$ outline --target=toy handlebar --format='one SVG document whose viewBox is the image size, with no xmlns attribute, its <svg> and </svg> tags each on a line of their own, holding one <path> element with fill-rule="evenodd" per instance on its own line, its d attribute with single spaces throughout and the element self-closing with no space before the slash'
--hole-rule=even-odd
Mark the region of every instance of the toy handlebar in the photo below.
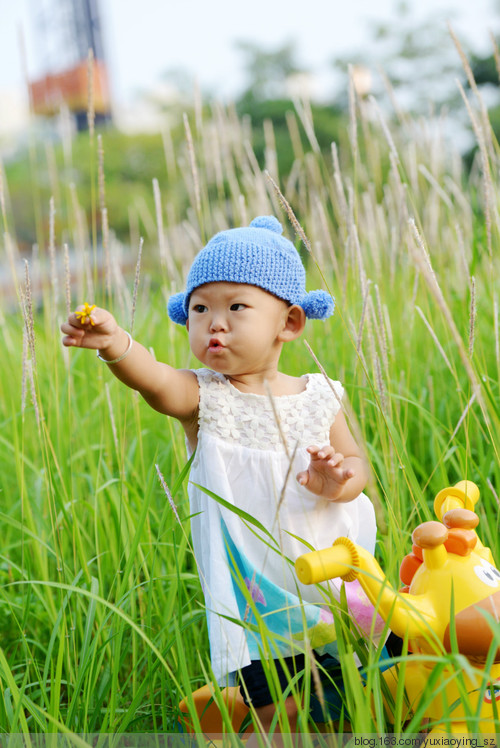
<svg viewBox="0 0 500 748">
<path fill-rule="evenodd" d="M 313 584 L 339 577 L 345 581 L 354 581 L 358 575 L 358 571 L 352 567 L 359 567 L 359 555 L 355 544 L 347 538 L 342 537 L 337 539 L 331 547 L 317 551 L 310 552 L 302 555 L 295 561 L 295 570 L 300 581 L 305 584 Z"/>
<path fill-rule="evenodd" d="M 304 554 L 297 559 L 295 566 L 297 577 L 303 584 L 314 584 L 339 577 L 346 582 L 358 580 L 371 603 L 385 621 L 390 621 L 390 628 L 401 637 L 407 635 L 414 637 L 421 633 L 422 625 L 426 626 L 431 617 L 426 603 L 419 600 L 417 596 L 401 595 L 394 590 L 372 554 L 344 536 L 336 540 L 332 547 Z"/>
<path fill-rule="evenodd" d="M 445 488 L 438 493 L 434 502 L 434 510 L 437 517 L 441 522 L 445 512 L 458 508 L 464 508 L 473 511 L 475 506 L 479 499 L 479 490 L 476 484 L 470 481 L 462 480 L 452 487 Z"/>
</svg>

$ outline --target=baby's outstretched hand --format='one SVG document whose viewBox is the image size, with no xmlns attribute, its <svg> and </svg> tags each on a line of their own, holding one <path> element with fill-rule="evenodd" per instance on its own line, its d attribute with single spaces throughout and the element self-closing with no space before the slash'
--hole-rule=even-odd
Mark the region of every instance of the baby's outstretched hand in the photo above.
<svg viewBox="0 0 500 748">
<path fill-rule="evenodd" d="M 354 475 L 354 470 L 344 467 L 344 456 L 336 451 L 331 445 L 320 446 L 310 446 L 307 450 L 311 457 L 308 469 L 299 473 L 296 480 L 313 493 L 333 501 L 337 500 L 341 496 L 344 486 Z"/>
<path fill-rule="evenodd" d="M 61 325 L 61 330 L 64 334 L 62 341 L 64 346 L 104 350 L 111 345 L 118 326 L 114 318 L 107 310 L 85 303 L 70 314 L 67 321 Z"/>
</svg>

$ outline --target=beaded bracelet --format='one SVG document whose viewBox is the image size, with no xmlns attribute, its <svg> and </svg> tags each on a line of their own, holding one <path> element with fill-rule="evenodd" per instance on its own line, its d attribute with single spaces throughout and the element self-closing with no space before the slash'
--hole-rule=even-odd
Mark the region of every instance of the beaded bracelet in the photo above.
<svg viewBox="0 0 500 748">
<path fill-rule="evenodd" d="M 99 350 L 96 351 L 97 358 L 109 365 L 111 364 L 115 364 L 122 361 L 130 353 L 132 346 L 133 342 L 133 338 L 129 332 L 125 331 L 127 336 L 128 336 L 129 342 L 128 346 L 125 352 L 120 356 L 112 360 L 107 360 L 101 356 Z"/>
</svg>

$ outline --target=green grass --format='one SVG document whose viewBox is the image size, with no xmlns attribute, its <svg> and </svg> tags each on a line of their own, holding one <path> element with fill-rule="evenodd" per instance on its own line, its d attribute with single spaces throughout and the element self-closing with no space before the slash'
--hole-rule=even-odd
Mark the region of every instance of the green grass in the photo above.
<svg viewBox="0 0 500 748">
<path fill-rule="evenodd" d="M 0 504 L 2 536 L 0 555 L 0 732 L 168 732 L 176 729 L 178 701 L 205 681 L 210 672 L 202 595 L 190 544 L 183 436 L 179 426 L 149 409 L 133 392 L 127 391 L 89 351 L 63 351 L 58 328 L 67 313 L 63 263 L 50 273 L 50 249 L 46 239 L 29 265 L 34 307 L 32 323 L 28 304 L 3 304 L 0 331 L 3 371 L 0 383 Z M 343 147 L 333 158 L 317 149 L 314 138 L 279 184 L 311 242 L 313 257 L 304 252 L 311 289 L 323 281 L 336 297 L 337 313 L 327 323 L 309 322 L 303 339 L 289 345 L 282 357 L 283 370 L 298 375 L 317 368 L 303 340 L 307 341 L 329 375 L 344 382 L 355 416 L 350 425 L 364 440 L 374 474 L 368 491 L 376 504 L 379 522 L 378 559 L 395 585 L 400 561 L 409 550 L 411 532 L 420 521 L 432 518 L 432 500 L 439 489 L 468 477 L 480 486 L 481 537 L 500 559 L 498 495 L 500 480 L 498 445 L 500 413 L 498 303 L 500 272 L 498 249 L 499 151 L 486 131 L 488 168 L 481 161 L 466 175 L 450 140 L 418 125 L 392 123 L 391 139 L 362 102 L 351 122 L 351 147 Z M 161 255 L 154 230 L 147 233 L 136 306 L 134 334 L 160 358 L 178 367 L 197 366 L 188 350 L 186 332 L 168 321 L 164 305 L 172 287 L 179 287 L 191 257 L 205 239 L 224 226 L 241 224 L 261 213 L 274 213 L 287 223 L 274 188 L 252 159 L 244 129 L 232 112 L 222 111 L 194 131 L 194 149 L 176 154 L 192 206 L 172 223 L 168 204 L 162 207 L 167 254 Z M 57 177 L 68 222 L 56 231 L 55 243 L 60 258 L 65 241 L 81 260 L 81 270 L 72 269 L 71 307 L 86 300 L 107 303 L 125 329 L 130 329 L 137 241 L 123 261 L 110 237 L 110 295 L 94 264 L 99 254 L 90 228 L 82 248 L 76 211 L 67 210 L 65 172 Z M 371 667 L 366 692 L 349 657 L 344 658 L 346 705 L 358 705 L 351 718 L 354 732 L 401 730 L 402 691 L 398 696 L 395 726 L 385 720 L 374 646 L 358 638 L 338 612 L 339 645 Z M 0 245 L 5 263 L 17 258 L 11 228 L 14 222 L 7 203 L 2 210 L 3 236 Z M 160 483 L 156 465 L 173 493 L 180 523 Z M 85 158 L 95 159 L 94 180 L 98 173 L 96 140 L 90 138 Z M 43 205 L 40 226 L 50 223 L 49 205 Z M 407 729 L 417 733 L 423 714 L 417 714 Z M 312 685 L 300 709 L 303 727 Z M 16 288 L 26 297 L 25 279 L 21 272 Z M 157 164 L 160 193 L 165 164 Z M 34 346 L 22 342 L 33 335 Z"/>
</svg>

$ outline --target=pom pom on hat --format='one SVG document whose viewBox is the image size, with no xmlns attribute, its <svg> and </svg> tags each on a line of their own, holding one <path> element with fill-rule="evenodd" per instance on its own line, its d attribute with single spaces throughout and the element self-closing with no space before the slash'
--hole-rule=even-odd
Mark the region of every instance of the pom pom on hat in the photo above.
<svg viewBox="0 0 500 748">
<path fill-rule="evenodd" d="M 171 320 L 178 324 L 185 325 L 187 321 L 187 317 L 184 306 L 185 304 L 185 293 L 181 292 L 175 294 L 168 299 L 167 310 Z"/>
<path fill-rule="evenodd" d="M 332 296 L 322 290 L 314 290 L 309 292 L 300 304 L 306 313 L 306 317 L 313 319 L 319 319 L 323 320 L 332 315 L 335 308 L 335 302 Z"/>
<path fill-rule="evenodd" d="M 261 228 L 269 230 L 274 232 L 280 235 L 283 233 L 283 228 L 281 224 L 276 217 L 271 215 L 269 216 L 261 216 L 257 217 L 251 221 L 250 226 L 252 228 Z"/>
</svg>

